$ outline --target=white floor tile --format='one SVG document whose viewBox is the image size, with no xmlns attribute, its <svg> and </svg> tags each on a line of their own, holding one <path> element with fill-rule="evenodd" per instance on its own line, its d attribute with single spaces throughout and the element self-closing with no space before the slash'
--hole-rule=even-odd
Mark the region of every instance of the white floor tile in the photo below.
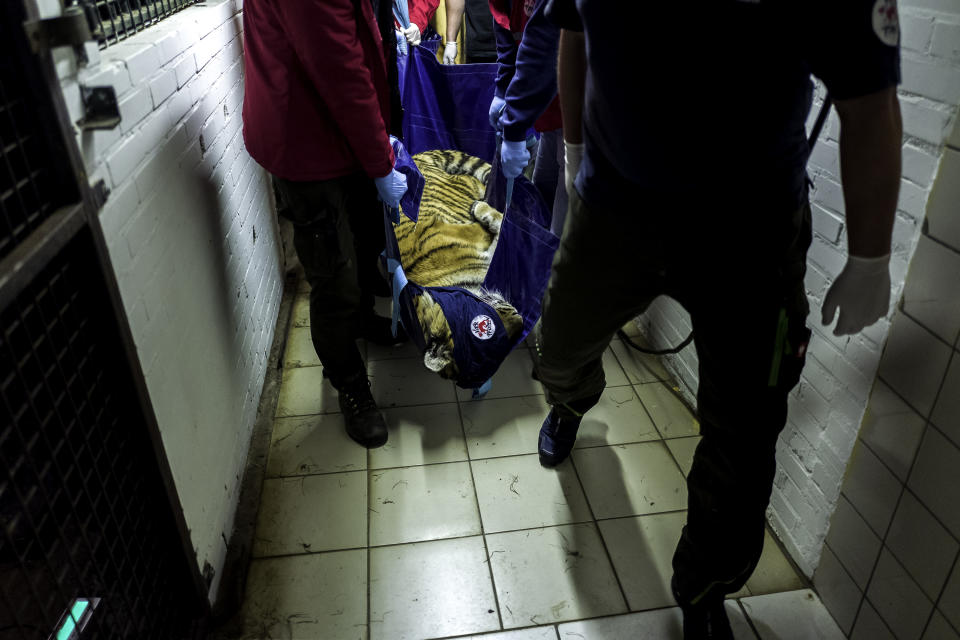
<svg viewBox="0 0 960 640">
<path fill-rule="evenodd" d="M 285 638 L 293 640 L 362 640 L 366 638 L 367 612 L 367 550 L 353 550 L 309 555 L 254 560 L 251 564 L 247 580 L 247 592 L 243 610 L 244 640 L 262 640 L 268 638 Z"/>
<path fill-rule="evenodd" d="M 296 297 L 293 305 L 291 322 L 293 327 L 310 327 L 310 309 L 309 294 L 300 293 Z"/>
<path fill-rule="evenodd" d="M 676 604 L 671 591 L 670 582 L 673 574 L 672 557 L 686 519 L 686 511 L 672 513 L 599 521 L 599 527 L 631 610 L 638 611 L 672 606 Z"/>
<path fill-rule="evenodd" d="M 454 463 L 374 471 L 370 471 L 370 545 L 383 545 L 423 541 L 481 534 L 480 519 L 469 464 L 465 462 Z"/>
<path fill-rule="evenodd" d="M 700 440 L 700 436 L 690 436 L 692 437 L 674 438 L 668 439 L 664 441 L 679 466 L 684 476 L 688 476 L 692 467 L 694 457 L 696 448 Z"/>
<path fill-rule="evenodd" d="M 682 510 L 686 508 L 687 491 L 685 479 L 662 441 L 574 450 L 573 458 L 586 494 L 595 516 L 600 519 Z"/>
<path fill-rule="evenodd" d="M 313 344 L 311 336 L 311 331 L 309 327 L 292 327 L 288 335 L 286 349 L 284 356 L 284 369 L 300 367 L 318 366 L 321 364 Z"/>
<path fill-rule="evenodd" d="M 323 378 L 323 370 L 321 366 L 284 369 L 276 413 L 276 417 L 303 416 L 324 413 L 336 413 L 340 411 L 336 391 L 329 382 Z"/>
<path fill-rule="evenodd" d="M 558 628 L 560 640 L 683 640 L 682 614 L 679 608 L 664 609 L 562 624 Z M 735 640 L 755 640 L 756 638 L 739 606 L 733 601 L 727 601 L 725 605 Z"/>
<path fill-rule="evenodd" d="M 363 470 L 367 465 L 367 450 L 353 441 L 345 432 L 342 414 L 323 414 L 311 416 L 275 419 L 266 473 L 270 477 L 308 475 L 324 473 Z"/>
<path fill-rule="evenodd" d="M 267 479 L 264 484 L 253 552 L 254 557 L 307 553 L 363 547 L 367 545 L 367 485 L 366 472 L 343 473 L 291 478 Z"/>
<path fill-rule="evenodd" d="M 579 429 L 575 446 L 579 448 L 604 445 L 655 440 L 660 437 L 654 425 L 633 389 L 628 386 L 607 388 L 601 397 L 600 402 L 586 413 Z"/>
<path fill-rule="evenodd" d="M 492 379 L 492 387 L 485 397 L 477 402 L 500 398 L 535 395 L 543 393 L 542 385 L 531 377 L 532 369 L 532 361 L 528 349 L 516 349 L 510 353 L 497 370 Z M 457 395 L 462 402 L 471 401 L 473 391 L 457 387 Z"/>
<path fill-rule="evenodd" d="M 631 384 L 639 384 L 671 379 L 668 373 L 664 367 L 661 357 L 641 353 L 620 340 L 616 340 L 611 345 L 614 354 L 624 370 Z"/>
<path fill-rule="evenodd" d="M 752 595 L 756 596 L 779 592 L 802 590 L 806 587 L 804 580 L 798 575 L 771 534 L 769 530 L 765 530 L 763 551 L 757 567 L 747 582 L 746 585 Z"/>
<path fill-rule="evenodd" d="M 405 343 L 397 346 L 382 346 L 371 343 L 367 343 L 367 361 L 413 358 L 422 362 L 422 356 L 415 344 L 411 340 Z"/>
<path fill-rule="evenodd" d="M 495 599 L 482 537 L 435 541 L 410 545 L 374 548 L 370 550 L 370 640 L 415 640 L 492 631 L 500 628 Z"/>
<path fill-rule="evenodd" d="M 459 411 L 456 403 L 443 404 L 388 409 L 383 412 L 388 426 L 389 439 L 383 447 L 370 450 L 370 468 L 375 469 L 467 460 L 466 447 L 462 430 Z"/>
<path fill-rule="evenodd" d="M 480 460 L 471 463 L 476 486 L 484 529 L 486 533 L 590 521 L 591 515 L 576 475 L 568 461 L 555 470 L 545 469 L 539 465 L 538 455 L 532 455 Z"/>
<path fill-rule="evenodd" d="M 807 590 L 795 591 L 743 598 L 740 602 L 757 631 L 761 640 L 841 640 L 845 637 L 834 620 L 813 591 Z"/>
<path fill-rule="evenodd" d="M 690 410 L 678 397 L 667 383 L 656 382 L 648 384 L 635 385 L 635 389 L 657 428 L 663 438 L 672 438 L 699 435 L 699 422 Z"/>
<path fill-rule="evenodd" d="M 374 397 L 381 409 L 390 407 L 447 403 L 455 401 L 453 382 L 442 379 L 437 374 L 426 369 L 419 357 L 394 360 L 379 360 L 368 363 L 368 372 Z"/>
<path fill-rule="evenodd" d="M 493 534 L 486 536 L 504 627 L 511 628 L 625 612 L 626 607 L 594 524 L 579 524 L 516 532 Z"/>
<path fill-rule="evenodd" d="M 602 361 L 606 383 L 606 388 L 624 386 L 630 384 L 629 380 L 627 376 L 616 357 L 611 347 L 609 347 L 603 352 Z"/>
<path fill-rule="evenodd" d="M 535 396 L 501 399 L 486 399 L 461 403 L 461 411 L 469 455 L 474 459 L 523 454 L 536 453 L 539 430 L 550 409 L 542 396 Z"/>
</svg>

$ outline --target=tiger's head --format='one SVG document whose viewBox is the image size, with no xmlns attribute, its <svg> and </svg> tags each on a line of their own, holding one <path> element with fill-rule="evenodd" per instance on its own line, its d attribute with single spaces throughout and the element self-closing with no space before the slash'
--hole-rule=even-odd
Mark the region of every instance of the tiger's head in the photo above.
<svg viewBox="0 0 960 640">
<path fill-rule="evenodd" d="M 454 342 L 452 332 L 440 305 L 425 291 L 414 298 L 415 311 L 423 332 L 425 342 L 424 363 L 427 369 L 438 373 L 445 379 L 455 380 L 459 373 L 454 357 Z"/>
</svg>

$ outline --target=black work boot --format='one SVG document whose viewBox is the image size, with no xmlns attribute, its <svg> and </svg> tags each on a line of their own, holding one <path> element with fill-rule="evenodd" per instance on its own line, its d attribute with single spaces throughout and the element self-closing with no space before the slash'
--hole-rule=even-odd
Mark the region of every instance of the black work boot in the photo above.
<svg viewBox="0 0 960 640">
<path fill-rule="evenodd" d="M 560 464 L 568 457 L 574 446 L 578 429 L 585 413 L 600 400 L 600 393 L 567 403 L 553 405 L 540 430 L 538 442 L 538 451 L 540 464 L 545 467 L 554 467 Z"/>
<path fill-rule="evenodd" d="M 385 444 L 388 437 L 387 429 L 384 418 L 377 406 L 371 392 L 369 382 L 364 375 L 361 379 L 345 386 L 339 390 L 339 404 L 344 417 L 346 433 L 354 440 L 366 448 L 376 448 Z"/>
<path fill-rule="evenodd" d="M 359 333 L 359 337 L 379 346 L 394 346 L 405 343 L 408 339 L 402 325 L 398 323 L 397 330 L 397 335 L 393 337 L 392 328 L 392 319 L 370 313 L 369 315 L 365 315 L 360 319 Z"/>
<path fill-rule="evenodd" d="M 677 586 L 675 575 L 671 583 L 673 594 L 683 613 L 683 624 L 684 640 L 735 640 L 725 608 L 725 598 L 721 595 L 710 594 L 694 604 L 685 601 L 679 596 Z"/>
</svg>

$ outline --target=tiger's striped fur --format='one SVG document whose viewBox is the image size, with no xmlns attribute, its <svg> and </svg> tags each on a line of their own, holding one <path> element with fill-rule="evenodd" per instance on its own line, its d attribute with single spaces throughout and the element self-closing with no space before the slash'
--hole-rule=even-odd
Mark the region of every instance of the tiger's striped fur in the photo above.
<svg viewBox="0 0 960 640">
<path fill-rule="evenodd" d="M 394 227 L 405 271 L 410 280 L 422 286 L 459 286 L 471 291 L 494 308 L 512 338 L 522 330 L 523 321 L 516 309 L 497 292 L 483 289 L 482 285 L 497 243 L 503 214 L 482 200 L 491 168 L 488 163 L 459 151 L 432 150 L 416 154 L 413 159 L 426 179 L 417 224 L 404 217 Z M 425 292 L 414 299 L 415 309 L 422 328 L 427 347 L 424 354 L 424 365 L 446 378 L 457 379 L 458 368 L 453 356 L 453 335 L 440 306 Z"/>
</svg>

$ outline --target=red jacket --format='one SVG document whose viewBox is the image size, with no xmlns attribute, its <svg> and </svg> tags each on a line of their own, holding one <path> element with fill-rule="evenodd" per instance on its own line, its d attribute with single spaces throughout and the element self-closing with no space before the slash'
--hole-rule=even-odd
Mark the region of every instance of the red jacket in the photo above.
<svg viewBox="0 0 960 640">
<path fill-rule="evenodd" d="M 369 0 L 359 2 L 362 15 L 358 15 L 352 0 L 245 0 L 243 13 L 244 33 L 245 90 L 243 110 L 244 140 L 249 154 L 272 175 L 295 181 L 326 180 L 365 170 L 370 177 L 382 177 L 392 170 L 394 159 L 388 136 L 390 101 L 382 42 Z"/>
<path fill-rule="evenodd" d="M 422 34 L 426 30 L 430 20 L 435 13 L 439 5 L 440 0 L 411 0 L 408 4 L 408 9 L 410 22 L 416 24 Z"/>
</svg>

